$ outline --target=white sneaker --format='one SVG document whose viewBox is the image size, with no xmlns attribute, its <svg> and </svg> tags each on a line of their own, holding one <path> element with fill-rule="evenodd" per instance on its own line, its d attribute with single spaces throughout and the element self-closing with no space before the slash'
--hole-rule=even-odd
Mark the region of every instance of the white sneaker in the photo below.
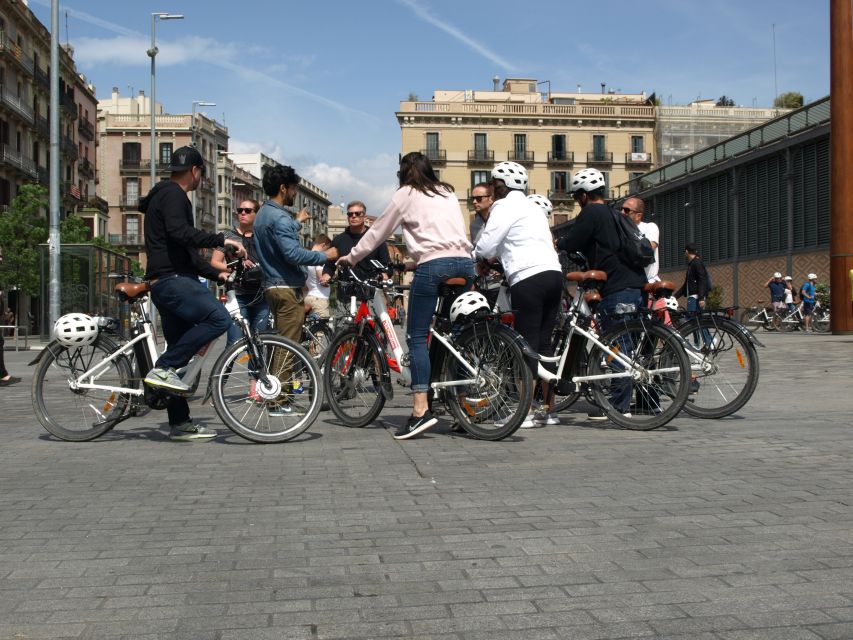
<svg viewBox="0 0 853 640">
<path fill-rule="evenodd" d="M 525 419 L 520 426 L 521 429 L 526 429 L 533 428 L 537 426 L 536 422 L 534 420 L 534 414 L 528 414 Z"/>
<path fill-rule="evenodd" d="M 534 415 L 533 419 L 536 424 L 541 426 L 552 425 L 556 425 L 560 424 L 560 420 L 557 413 L 549 413 L 542 411 L 536 411 Z"/>
</svg>

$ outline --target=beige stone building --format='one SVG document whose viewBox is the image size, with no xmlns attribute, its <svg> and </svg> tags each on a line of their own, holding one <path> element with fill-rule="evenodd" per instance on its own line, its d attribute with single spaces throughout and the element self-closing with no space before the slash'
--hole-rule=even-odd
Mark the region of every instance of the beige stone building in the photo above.
<svg viewBox="0 0 853 640">
<path fill-rule="evenodd" d="M 528 193 L 548 195 L 555 207 L 552 224 L 556 225 L 576 216 L 579 211 L 567 191 L 573 172 L 592 166 L 603 172 L 610 186 L 619 184 L 648 171 L 654 164 L 655 109 L 644 94 L 622 94 L 602 89 L 602 93 L 539 92 L 544 84 L 528 78 L 507 78 L 499 88 L 497 78 L 493 90 L 436 90 L 432 101 L 402 101 L 396 114 L 401 130 L 401 152 L 421 151 L 430 157 L 441 178 L 454 186 L 461 202 L 471 216 L 470 190 L 475 183 L 488 180 L 494 163 L 506 160 L 518 162 L 528 169 L 530 177 Z"/>
<path fill-rule="evenodd" d="M 49 107 L 50 103 L 50 34 L 25 3 L 0 0 L 0 209 L 6 208 L 24 183 L 37 182 L 47 187 L 49 180 L 48 158 L 50 147 Z M 85 93 L 89 88 L 79 80 L 72 56 L 73 50 L 62 47 L 60 51 L 60 115 L 60 185 L 61 193 L 60 214 L 63 218 L 82 203 L 82 193 L 78 176 L 79 140 L 87 141 L 94 116 L 78 124 L 78 101 L 75 97 L 75 88 Z"/>
<path fill-rule="evenodd" d="M 141 90 L 137 96 L 122 97 L 114 86 L 111 96 L 98 102 L 98 129 L 100 165 L 98 190 L 100 196 L 109 203 L 108 237 L 110 242 L 127 250 L 129 255 L 145 265 L 143 225 L 143 216 L 137 209 L 140 199 L 151 189 L 150 118 L 151 101 Z M 159 180 L 169 178 L 168 168 L 172 152 L 179 147 L 196 144 L 205 162 L 206 175 L 197 191 L 190 193 L 194 204 L 195 226 L 213 232 L 218 226 L 215 206 L 217 185 L 215 180 L 221 161 L 219 151 L 227 151 L 228 129 L 202 113 L 189 114 L 166 115 L 161 104 L 155 104 L 157 139 L 155 166 Z"/>
</svg>

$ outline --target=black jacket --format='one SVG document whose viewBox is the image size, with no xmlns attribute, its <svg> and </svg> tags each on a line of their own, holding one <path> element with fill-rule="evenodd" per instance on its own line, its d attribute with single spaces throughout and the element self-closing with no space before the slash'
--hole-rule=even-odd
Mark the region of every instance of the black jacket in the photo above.
<svg viewBox="0 0 853 640">
<path fill-rule="evenodd" d="M 704 300 L 708 294 L 708 276 L 706 268 L 700 258 L 697 256 L 688 263 L 685 281 L 681 288 L 674 293 L 674 297 L 697 295 L 699 300 Z"/>
<path fill-rule="evenodd" d="M 140 202 L 138 210 L 145 214 L 144 231 L 147 260 L 146 279 L 153 279 L 173 274 L 195 275 L 217 280 L 220 272 L 201 256 L 196 249 L 202 247 L 214 248 L 224 246 L 223 233 L 213 234 L 194 228 L 192 217 L 192 206 L 186 193 L 175 181 L 160 181 Z"/>
<path fill-rule="evenodd" d="M 587 257 L 591 267 L 607 272 L 608 279 L 602 291 L 603 296 L 625 289 L 642 289 L 646 282 L 644 269 L 632 267 L 619 258 L 618 253 L 620 243 L 613 212 L 607 204 L 593 203 L 584 207 L 565 237 L 558 239 L 557 250 L 569 252 L 579 251 Z"/>
<path fill-rule="evenodd" d="M 376 260 L 386 267 L 390 264 L 390 256 L 386 241 L 381 244 L 358 263 L 353 269 L 354 273 L 361 279 L 368 277 L 377 275 L 374 270 L 370 265 L 370 260 Z M 355 234 L 348 228 L 333 238 L 331 245 L 338 250 L 339 256 L 344 256 L 350 253 L 367 231 L 367 229 L 361 234 Z M 335 270 L 335 261 L 328 261 L 322 272 L 333 276 Z"/>
</svg>

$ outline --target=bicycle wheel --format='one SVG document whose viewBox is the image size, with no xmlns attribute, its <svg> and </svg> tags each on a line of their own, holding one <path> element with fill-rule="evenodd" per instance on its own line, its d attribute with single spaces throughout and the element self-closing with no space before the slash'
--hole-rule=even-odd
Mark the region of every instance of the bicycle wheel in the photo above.
<svg viewBox="0 0 853 640">
<path fill-rule="evenodd" d="M 585 383 L 573 383 L 567 382 L 576 376 L 582 375 L 587 371 L 588 363 L 588 348 L 585 340 L 581 335 L 576 335 L 572 344 L 569 348 L 575 352 L 569 354 L 569 360 L 566 365 L 568 371 L 563 374 L 563 380 L 554 384 L 556 385 L 554 406 L 551 411 L 557 413 L 564 411 L 573 405 L 582 395 L 586 391 L 588 395 L 588 388 Z M 564 394 L 560 394 L 559 387 L 569 385 L 573 389 Z M 555 350 L 555 354 L 560 352 Z"/>
<path fill-rule="evenodd" d="M 812 327 L 816 332 L 823 333 L 827 333 L 830 329 L 830 312 L 822 309 L 820 310 L 816 310 L 813 314 Z"/>
<path fill-rule="evenodd" d="M 588 376 L 606 376 L 589 382 L 597 404 L 611 421 L 624 428 L 635 430 L 651 430 L 665 425 L 679 413 L 687 400 L 690 380 L 690 365 L 680 338 L 674 331 L 647 319 L 624 320 L 599 338 L 606 348 L 594 344 L 589 356 Z M 633 373 L 628 372 L 625 365 L 614 356 L 617 352 L 630 359 L 634 369 Z"/>
<path fill-rule="evenodd" d="M 740 317 L 740 323 L 753 330 L 763 327 L 767 324 L 763 317 L 759 315 L 759 312 L 757 308 L 748 308 L 741 312 Z"/>
<path fill-rule="evenodd" d="M 483 322 L 474 325 L 466 330 L 454 341 L 454 345 L 464 360 L 477 371 L 476 381 L 468 384 L 449 387 L 444 392 L 445 402 L 460 425 L 472 436 L 486 440 L 499 440 L 507 437 L 518 429 L 530 410 L 533 394 L 534 383 L 523 353 L 515 338 L 515 332 L 499 323 Z M 475 378 L 452 354 L 445 354 L 440 380 L 444 382 Z"/>
<path fill-rule="evenodd" d="M 708 316 L 690 320 L 678 328 L 679 333 L 689 342 L 696 340 L 706 331 L 712 336 L 711 344 L 700 351 L 689 351 L 687 355 L 690 360 L 692 373 L 691 392 L 683 409 L 690 415 L 701 418 L 718 418 L 730 415 L 744 406 L 752 396 L 757 386 L 759 375 L 759 362 L 756 348 L 736 323 L 724 319 Z"/>
<path fill-rule="evenodd" d="M 359 335 L 359 328 L 355 326 L 346 326 L 332 337 L 323 360 L 323 383 L 327 402 L 334 415 L 347 427 L 363 427 L 375 420 L 383 409 L 385 402 L 385 397 L 381 389 L 384 373 L 380 358 L 381 350 L 375 337 L 371 334 Z"/>
<path fill-rule="evenodd" d="M 302 345 L 278 335 L 260 334 L 255 337 L 266 364 L 269 387 L 257 379 L 246 338 L 234 343 L 221 354 L 214 365 L 211 374 L 212 396 L 216 412 L 225 425 L 235 433 L 251 441 L 263 443 L 285 442 L 303 433 L 316 419 L 322 403 L 322 390 L 318 366 Z"/>
<path fill-rule="evenodd" d="M 332 334 L 329 328 L 328 322 L 324 320 L 319 320 L 305 324 L 303 328 L 303 339 L 302 343 L 314 359 L 320 362 L 324 353 L 330 342 Z"/>
<path fill-rule="evenodd" d="M 113 341 L 100 334 L 92 345 L 76 347 L 66 347 L 56 342 L 51 343 L 38 363 L 32 382 L 32 394 L 34 411 L 41 425 L 55 437 L 68 441 L 87 441 L 99 437 L 114 427 L 123 416 L 129 405 L 130 395 L 102 389 L 71 389 L 70 382 L 116 351 L 118 347 Z M 131 366 L 127 357 L 121 356 L 101 366 L 95 376 L 87 378 L 85 382 L 112 387 L 137 388 L 138 381 L 132 379 Z"/>
<path fill-rule="evenodd" d="M 799 320 L 797 318 L 796 314 L 789 314 L 784 315 L 780 314 L 774 314 L 772 317 L 772 324 L 775 329 L 781 332 L 791 332 L 799 328 L 800 324 Z"/>
</svg>

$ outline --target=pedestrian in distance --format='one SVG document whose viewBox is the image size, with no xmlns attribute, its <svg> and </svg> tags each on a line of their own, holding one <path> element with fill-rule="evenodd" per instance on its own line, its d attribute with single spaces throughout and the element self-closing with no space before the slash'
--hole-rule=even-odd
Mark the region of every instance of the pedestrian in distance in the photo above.
<svg viewBox="0 0 853 640">
<path fill-rule="evenodd" d="M 770 298 L 772 306 L 775 312 L 780 313 L 785 309 L 785 284 L 781 272 L 775 272 L 772 277 L 768 279 L 764 286 L 770 290 Z"/>
<path fill-rule="evenodd" d="M 329 305 L 330 287 L 328 278 L 323 278 L 324 267 L 310 265 L 307 269 L 305 292 L 306 313 L 313 313 L 322 318 L 329 318 L 331 314 Z M 331 241 L 327 235 L 321 233 L 316 236 L 313 242 L 312 250 L 324 252 L 331 247 Z"/>
<path fill-rule="evenodd" d="M 813 333 L 812 323 L 813 317 L 813 312 L 817 301 L 816 294 L 817 275 L 814 273 L 809 273 L 807 282 L 801 287 L 800 291 L 803 304 L 803 309 L 804 329 L 806 333 Z"/>
</svg>

